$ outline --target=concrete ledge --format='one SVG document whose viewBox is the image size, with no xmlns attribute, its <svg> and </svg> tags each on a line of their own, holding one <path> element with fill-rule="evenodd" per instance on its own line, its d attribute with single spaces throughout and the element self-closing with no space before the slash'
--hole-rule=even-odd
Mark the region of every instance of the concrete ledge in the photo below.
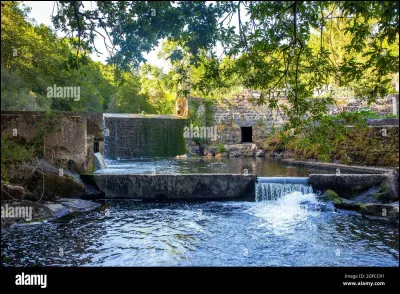
<svg viewBox="0 0 400 294">
<path fill-rule="evenodd" d="M 384 119 L 367 119 L 367 124 L 371 126 L 395 126 L 399 127 L 399 118 L 386 118 Z"/>
<path fill-rule="evenodd" d="M 305 167 L 325 169 L 326 170 L 335 170 L 339 168 L 341 172 L 351 172 L 356 173 L 373 174 L 388 173 L 392 171 L 392 168 L 388 167 L 389 168 L 379 167 L 359 166 L 331 163 L 319 162 L 305 161 L 295 160 L 291 158 L 286 159 L 281 159 L 280 162 L 286 164 Z"/>
<path fill-rule="evenodd" d="M 228 174 L 176 174 L 168 175 L 162 174 L 158 175 L 140 174 L 128 175 L 94 174 L 93 178 L 100 190 L 104 192 L 106 198 L 123 198 L 153 200 L 233 200 L 237 199 L 254 201 L 256 175 Z"/>
<path fill-rule="evenodd" d="M 388 175 L 384 174 L 343 174 L 339 175 L 331 174 L 309 174 L 309 183 L 313 188 L 315 190 L 324 191 L 328 189 L 333 190 L 336 192 L 356 192 L 365 190 L 371 187 L 379 185 L 388 179 Z"/>
</svg>

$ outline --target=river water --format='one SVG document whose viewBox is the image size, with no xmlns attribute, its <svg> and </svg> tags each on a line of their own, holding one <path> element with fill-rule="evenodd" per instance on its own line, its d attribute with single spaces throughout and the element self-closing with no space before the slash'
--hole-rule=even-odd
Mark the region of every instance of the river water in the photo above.
<svg viewBox="0 0 400 294">
<path fill-rule="evenodd" d="M 95 211 L 74 215 L 53 221 L 26 225 L 15 225 L 3 230 L 1 234 L 1 253 L 3 266 L 399 266 L 399 237 L 398 226 L 385 222 L 369 220 L 354 212 L 334 209 L 329 203 L 323 202 L 307 187 L 288 189 L 268 184 L 267 188 L 255 189 L 265 194 L 257 197 L 258 202 L 215 202 L 157 202 L 149 203 L 132 200 L 98 200 L 105 206 Z M 180 172 L 207 171 L 206 167 L 214 162 L 201 161 L 189 166 L 176 161 L 176 165 L 165 165 L 161 162 L 144 164 L 136 163 L 135 168 L 126 163 L 114 163 L 121 170 L 142 168 L 142 172 L 151 172 L 156 164 L 157 172 Z M 274 162 L 265 162 L 254 167 L 259 176 L 307 176 L 312 170 L 284 166 Z M 222 171 L 239 172 L 244 168 L 251 169 L 252 160 L 230 160 L 211 166 Z M 268 193 L 275 193 L 269 198 Z"/>
</svg>

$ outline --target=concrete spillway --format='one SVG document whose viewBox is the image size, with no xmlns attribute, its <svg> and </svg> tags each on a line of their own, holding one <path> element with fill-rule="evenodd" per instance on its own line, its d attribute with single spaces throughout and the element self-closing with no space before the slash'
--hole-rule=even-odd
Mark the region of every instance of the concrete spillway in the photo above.
<svg viewBox="0 0 400 294">
<path fill-rule="evenodd" d="M 133 114 L 104 114 L 104 133 L 105 155 L 105 159 L 121 159 L 130 160 L 145 157 L 171 157 L 186 153 L 185 141 L 183 136 L 184 132 L 185 119 L 173 116 L 153 115 L 149 116 Z"/>
</svg>

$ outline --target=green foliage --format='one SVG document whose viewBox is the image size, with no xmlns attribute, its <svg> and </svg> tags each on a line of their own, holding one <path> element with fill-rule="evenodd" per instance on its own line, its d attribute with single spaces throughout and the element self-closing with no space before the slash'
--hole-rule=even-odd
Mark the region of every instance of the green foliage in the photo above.
<svg viewBox="0 0 400 294">
<path fill-rule="evenodd" d="M 360 163 L 366 165 L 390 166 L 398 164 L 398 129 L 390 129 L 388 136 L 382 139 L 381 130 L 376 130 L 367 126 L 366 119 L 373 118 L 382 118 L 374 112 L 361 110 L 361 111 L 342 113 L 334 116 L 326 115 L 322 115 L 319 120 L 315 121 L 308 119 L 304 119 L 304 122 L 296 128 L 290 128 L 290 123 L 288 123 L 280 130 L 276 129 L 267 139 L 264 144 L 264 148 L 269 152 L 282 152 L 284 151 L 293 152 L 295 157 L 303 159 L 315 159 L 325 162 L 331 162 L 338 161 L 345 164 Z"/>
<path fill-rule="evenodd" d="M 209 99 L 205 98 L 207 99 L 202 99 L 203 104 L 202 102 L 201 104 L 199 99 L 190 99 L 189 102 L 189 119 L 191 123 L 195 126 L 203 127 L 206 126 L 212 126 L 213 120 L 214 109 L 213 107 L 215 102 L 213 99 Z M 200 107 L 203 107 L 203 111 L 199 113 Z"/>
<path fill-rule="evenodd" d="M 170 2 L 129 1 L 111 2 L 95 1 L 95 5 L 88 7 L 78 1 L 56 1 L 53 18 L 55 28 L 69 34 L 69 38 L 59 39 L 49 27 L 33 24 L 27 20 L 27 9 L 16 2 L 4 1 L 2 5 L 1 31 L 2 109 L 25 110 L 76 110 L 173 114 L 176 97 L 199 96 L 215 99 L 230 95 L 245 88 L 256 89 L 262 92 L 260 104 L 267 103 L 270 108 L 279 110 L 289 118 L 291 127 L 302 125 L 305 115 L 319 121 L 337 94 L 329 92 L 320 99 L 312 99 L 315 90 L 331 84 L 335 89 L 353 88 L 350 94 L 372 102 L 390 92 L 394 74 L 398 72 L 399 60 L 398 46 L 399 38 L 399 1 L 368 1 L 360 3 L 355 1 L 298 1 L 282 2 L 274 1 L 194 2 L 186 1 Z M 171 69 L 167 74 L 159 68 L 144 64 L 143 54 L 152 50 L 160 40 L 165 40 L 161 56 L 171 61 Z M 113 53 L 107 66 L 94 62 L 87 56 L 96 50 L 94 40 L 102 32 L 111 45 L 109 48 Z M 81 87 L 81 99 L 77 101 L 46 98 L 46 88 L 55 85 Z M 218 58 L 213 50 L 218 43 L 225 53 Z M 278 104 L 279 97 L 286 97 L 289 105 Z M 238 25 L 232 23 L 233 18 L 238 20 Z"/>
<path fill-rule="evenodd" d="M 218 153 L 222 153 L 227 151 L 223 143 L 221 142 L 219 142 L 217 146 L 216 152 Z"/>
<path fill-rule="evenodd" d="M 193 62 L 195 63 L 200 49 L 208 49 L 215 41 L 215 37 L 218 33 L 218 19 L 224 12 L 214 3 L 183 1 L 174 2 L 170 1 L 127 1 L 113 2 L 95 1 L 95 9 L 90 9 L 81 2 L 67 1 L 57 1 L 56 9 L 53 21 L 55 28 L 71 34 L 79 35 L 80 41 L 88 43 L 90 49 L 95 50 L 94 36 L 103 30 L 110 32 L 104 37 L 112 44 L 109 49 L 120 48 L 108 61 L 117 65 L 119 69 L 128 70 L 144 62 L 143 53 L 148 52 L 157 45 L 159 40 L 166 38 L 172 40 L 183 42 L 192 55 Z M 178 52 L 173 53 L 173 58 L 178 60 L 181 56 Z"/>
<path fill-rule="evenodd" d="M 55 130 L 55 128 L 58 124 L 57 116 L 57 112 L 47 111 L 39 120 L 35 122 L 35 124 L 37 131 L 36 135 L 33 140 L 29 143 L 31 145 L 36 156 L 40 158 L 43 158 L 44 154 L 43 155 L 44 149 L 44 144 L 45 136 L 49 134 Z"/>
<path fill-rule="evenodd" d="M 208 143 L 208 142 L 207 138 L 195 137 L 194 136 L 193 140 L 195 143 L 201 146 L 203 145 L 207 145 Z"/>
<path fill-rule="evenodd" d="M 342 202 L 340 198 L 336 192 L 328 189 L 329 190 L 326 190 L 322 196 L 323 197 L 331 201 L 333 201 L 334 204 L 341 204 Z"/>
<path fill-rule="evenodd" d="M 1 177 L 2 181 L 8 181 L 8 173 L 7 171 L 10 165 L 21 163 L 33 159 L 34 155 L 34 150 L 30 145 L 23 142 L 19 142 L 17 138 L 7 136 L 5 133 L 1 138 Z"/>
<path fill-rule="evenodd" d="M 97 112 L 164 113 L 173 114 L 174 97 L 168 94 L 154 97 L 150 93 L 155 85 L 148 86 L 138 73 L 133 71 L 121 72 L 117 76 L 115 67 L 92 61 L 88 56 L 90 49 L 83 43 L 79 46 L 77 38 L 57 38 L 54 32 L 46 26 L 32 24 L 27 17 L 27 10 L 17 2 L 2 2 L 1 35 L 1 96 L 1 110 L 57 111 L 92 111 Z M 47 88 L 55 85 L 61 87 L 65 86 L 80 87 L 80 99 L 76 101 L 72 99 L 47 98 Z M 164 86 L 162 94 L 168 92 Z"/>
<path fill-rule="evenodd" d="M 298 137 L 288 136 L 284 133 L 284 141 L 290 144 L 295 142 L 297 149 L 308 151 L 310 152 L 312 156 L 317 157 L 321 161 L 329 161 L 330 155 L 333 152 L 335 145 L 344 140 L 348 134 L 349 130 L 348 126 L 359 129 L 366 128 L 366 122 L 363 113 L 341 113 L 334 116 L 325 115 L 320 117 L 319 121 L 313 121 L 306 119 L 306 123 L 296 129 L 296 133 L 298 133 Z"/>
</svg>

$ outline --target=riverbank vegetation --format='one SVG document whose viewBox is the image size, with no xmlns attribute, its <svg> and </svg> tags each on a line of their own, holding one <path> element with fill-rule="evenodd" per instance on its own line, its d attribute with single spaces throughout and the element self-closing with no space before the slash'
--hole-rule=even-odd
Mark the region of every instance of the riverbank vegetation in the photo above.
<svg viewBox="0 0 400 294">
<path fill-rule="evenodd" d="M 286 128 L 282 129 L 277 129 L 262 143 L 267 152 L 274 153 L 288 153 L 293 155 L 296 159 L 316 160 L 326 162 L 334 162 L 346 164 L 354 164 L 382 166 L 398 166 L 399 162 L 399 131 L 398 127 L 386 127 L 372 128 L 367 125 L 367 119 L 374 118 L 383 118 L 372 111 L 360 111 L 356 112 L 344 112 L 337 115 L 322 115 L 319 120 L 307 120 L 299 127 L 291 129 Z"/>
</svg>

